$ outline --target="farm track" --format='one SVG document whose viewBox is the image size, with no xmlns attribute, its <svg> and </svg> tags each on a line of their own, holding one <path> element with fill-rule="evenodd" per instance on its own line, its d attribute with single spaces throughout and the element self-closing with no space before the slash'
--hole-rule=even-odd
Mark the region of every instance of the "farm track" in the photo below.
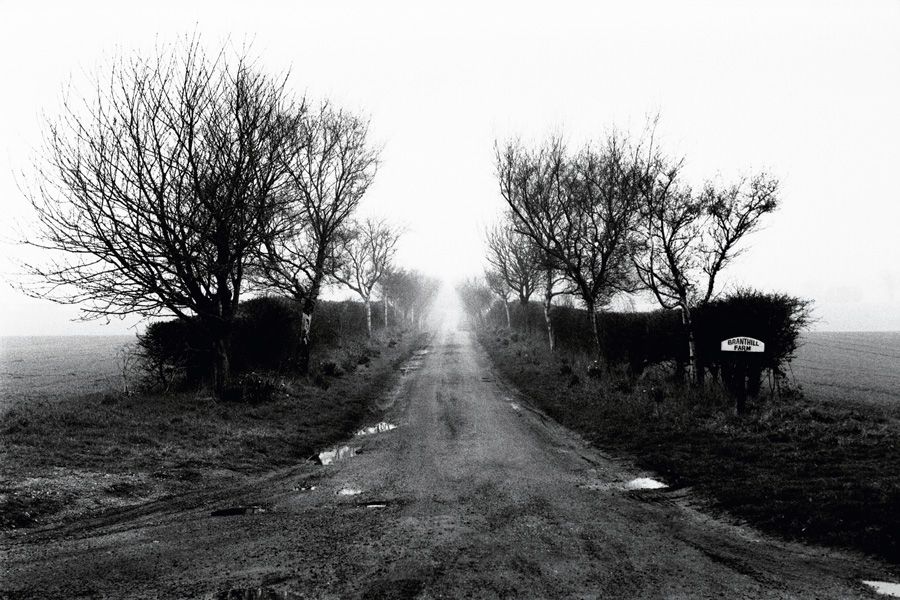
<svg viewBox="0 0 900 600">
<path fill-rule="evenodd" d="M 356 453 L 326 466 L 306 463 L 270 474 L 240 488 L 207 489 L 137 508 L 106 513 L 81 523 L 40 531 L 0 542 L 0 597 L 209 598 L 217 597 L 390 598 L 836 598 L 875 597 L 858 580 L 878 579 L 879 567 L 853 555 L 772 540 L 752 530 L 712 519 L 692 507 L 690 490 L 636 489 L 629 483 L 644 474 L 589 447 L 582 439 L 531 407 L 494 372 L 485 353 L 468 333 L 444 330 L 430 347 L 404 366 L 399 387 L 381 401 L 396 428 L 360 436 L 347 443 Z"/>
</svg>

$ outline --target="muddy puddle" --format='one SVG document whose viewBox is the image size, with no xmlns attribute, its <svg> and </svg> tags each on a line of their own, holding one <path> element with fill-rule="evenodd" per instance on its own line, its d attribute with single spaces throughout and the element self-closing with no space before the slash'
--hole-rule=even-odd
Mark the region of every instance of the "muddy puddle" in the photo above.
<svg viewBox="0 0 900 600">
<path fill-rule="evenodd" d="M 397 426 L 393 424 L 385 422 L 380 422 L 374 425 L 358 430 L 355 434 L 355 436 L 363 436 L 376 434 L 390 431 L 397 428 Z"/>
<path fill-rule="evenodd" d="M 259 587 L 257 588 L 236 588 L 219 592 L 211 597 L 217 600 L 292 600 L 301 598 L 301 596 L 291 592 L 276 590 L 266 587 Z"/>
<path fill-rule="evenodd" d="M 318 453 L 317 459 L 322 466 L 327 466 L 346 459 L 356 456 L 361 450 L 357 447 L 345 446 L 340 447 Z"/>
<path fill-rule="evenodd" d="M 900 598 L 900 583 L 894 583 L 870 580 L 863 580 L 862 583 L 870 587 L 877 593 L 893 597 L 897 597 Z"/>
<path fill-rule="evenodd" d="M 668 488 L 667 484 L 651 478 L 645 477 L 630 480 L 626 482 L 611 482 L 595 481 L 579 486 L 594 491 L 629 491 L 654 490 Z"/>
<path fill-rule="evenodd" d="M 647 490 L 667 488 L 667 485 L 659 481 L 646 477 L 642 477 L 640 478 L 632 479 L 624 484 L 624 489 L 631 491 L 632 490 Z"/>
<path fill-rule="evenodd" d="M 264 507 L 257 505 L 249 505 L 247 506 L 240 506 L 230 507 L 214 510 L 209 514 L 213 517 L 226 517 L 239 516 L 251 514 L 259 514 L 267 511 Z"/>
<path fill-rule="evenodd" d="M 338 496 L 353 496 L 361 494 L 362 490 L 355 488 L 350 487 L 346 487 L 340 489 L 337 493 Z"/>
</svg>

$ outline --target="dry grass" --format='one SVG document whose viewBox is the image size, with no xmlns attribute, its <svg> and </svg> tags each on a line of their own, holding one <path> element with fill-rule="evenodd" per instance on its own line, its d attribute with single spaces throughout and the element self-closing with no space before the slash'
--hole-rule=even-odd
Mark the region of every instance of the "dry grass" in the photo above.
<svg viewBox="0 0 900 600">
<path fill-rule="evenodd" d="M 699 392 L 668 382 L 663 371 L 652 372 L 634 383 L 622 374 L 608 373 L 599 381 L 586 375 L 588 360 L 584 355 L 550 356 L 539 341 L 485 335 L 482 341 L 500 370 L 521 390 L 527 390 L 529 398 L 559 422 L 582 433 L 596 445 L 616 454 L 633 457 L 640 466 L 654 471 L 673 487 L 692 486 L 698 495 L 709 499 L 711 506 L 768 531 L 790 538 L 857 549 L 900 564 L 900 407 L 836 401 L 799 395 L 758 401 L 744 418 L 734 417 L 729 400 L 716 388 Z"/>
<path fill-rule="evenodd" d="M 399 362 L 421 342 L 420 336 L 409 334 L 394 339 L 349 342 L 340 347 L 322 348 L 314 358 L 315 365 L 330 361 L 342 366 L 337 375 L 327 376 L 317 372 L 303 379 L 278 378 L 278 391 L 270 401 L 254 404 L 217 402 L 206 392 L 163 395 L 80 394 L 61 400 L 56 397 L 18 402 L 3 417 L 0 434 L 0 529 L 20 528 L 74 517 L 98 507 L 133 505 L 199 485 L 234 480 L 301 461 L 352 433 L 364 422 L 377 417 L 374 401 L 392 381 Z"/>
</svg>

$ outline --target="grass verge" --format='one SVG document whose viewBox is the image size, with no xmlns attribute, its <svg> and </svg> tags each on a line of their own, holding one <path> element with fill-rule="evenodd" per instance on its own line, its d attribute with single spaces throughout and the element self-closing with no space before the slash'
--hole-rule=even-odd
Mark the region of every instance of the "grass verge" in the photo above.
<svg viewBox="0 0 900 600">
<path fill-rule="evenodd" d="M 425 339 L 419 334 L 397 332 L 390 336 L 346 342 L 341 346 L 320 348 L 314 356 L 314 370 L 308 378 L 280 377 L 273 399 L 255 404 L 218 402 L 206 392 L 157 395 L 73 394 L 71 398 L 16 403 L 0 420 L 0 529 L 11 530 L 71 520 L 98 509 L 138 504 L 189 489 L 234 481 L 277 468 L 296 464 L 322 449 L 352 434 L 365 422 L 377 416 L 375 401 L 391 383 L 400 364 Z"/>
<path fill-rule="evenodd" d="M 742 418 L 734 417 L 729 400 L 716 388 L 700 392 L 671 383 L 662 371 L 651 372 L 634 382 L 623 374 L 607 373 L 598 380 L 587 375 L 588 358 L 581 354 L 550 354 L 542 342 L 513 334 L 481 335 L 481 340 L 499 371 L 540 408 L 563 425 L 577 431 L 601 449 L 633 458 L 639 467 L 655 471 L 672 487 L 690 486 L 716 510 L 724 511 L 765 531 L 791 539 L 859 550 L 895 564 L 900 564 L 900 408 L 847 401 L 840 403 L 797 395 L 758 401 Z"/>
</svg>

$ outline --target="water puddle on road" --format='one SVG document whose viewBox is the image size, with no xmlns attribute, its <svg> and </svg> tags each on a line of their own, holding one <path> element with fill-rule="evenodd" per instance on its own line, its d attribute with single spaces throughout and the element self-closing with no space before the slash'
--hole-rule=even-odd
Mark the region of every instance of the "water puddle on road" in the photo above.
<svg viewBox="0 0 900 600">
<path fill-rule="evenodd" d="M 301 598 L 301 596 L 290 592 L 280 591 L 265 587 L 257 588 L 236 588 L 219 592 L 214 596 L 215 600 L 292 600 Z"/>
<path fill-rule="evenodd" d="M 509 402 L 510 407 L 515 411 L 518 412 L 521 410 L 521 406 L 518 403 L 514 402 Z"/>
<path fill-rule="evenodd" d="M 337 493 L 338 496 L 353 496 L 361 494 L 362 490 L 355 488 L 351 488 L 347 487 L 349 488 L 344 488 L 340 489 Z"/>
<path fill-rule="evenodd" d="M 257 514 L 266 512 L 264 507 L 256 505 L 251 505 L 249 506 L 241 506 L 225 508 L 212 511 L 210 515 L 214 517 L 221 517 L 238 516 L 250 514 Z"/>
<path fill-rule="evenodd" d="M 861 582 L 874 589 L 877 593 L 894 597 L 900 597 L 900 584 L 887 582 L 864 580 Z"/>
<path fill-rule="evenodd" d="M 624 489 L 629 490 L 648 490 L 666 488 L 669 486 L 659 481 L 653 479 L 651 478 L 643 477 L 639 478 L 633 479 L 624 484 Z"/>
<path fill-rule="evenodd" d="M 323 466 L 327 466 L 339 461 L 354 457 L 359 453 L 359 448 L 347 446 L 342 446 L 331 450 L 320 452 L 317 457 L 319 461 Z"/>
<path fill-rule="evenodd" d="M 377 424 L 361 429 L 355 433 L 355 436 L 363 436 L 386 432 L 397 428 L 397 426 L 393 424 L 385 422 L 379 422 Z"/>
<path fill-rule="evenodd" d="M 600 481 L 593 481 L 580 485 L 582 488 L 594 491 L 630 491 L 653 490 L 668 488 L 669 486 L 659 481 L 646 477 L 642 477 L 619 483 Z"/>
</svg>

